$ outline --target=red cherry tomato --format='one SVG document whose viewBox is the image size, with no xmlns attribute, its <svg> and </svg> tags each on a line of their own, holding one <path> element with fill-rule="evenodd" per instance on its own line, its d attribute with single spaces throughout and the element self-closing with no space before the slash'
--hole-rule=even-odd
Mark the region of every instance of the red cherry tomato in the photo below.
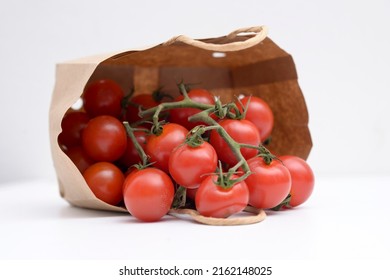
<svg viewBox="0 0 390 280">
<path fill-rule="evenodd" d="M 225 119 L 218 122 L 225 130 L 236 142 L 241 143 L 249 144 L 255 146 L 259 146 L 261 142 L 259 132 L 253 123 L 247 120 L 239 120 Z M 218 133 L 216 130 L 212 130 L 210 136 L 209 142 L 215 149 L 220 160 L 231 166 L 235 165 L 238 161 L 231 149 L 225 141 Z M 244 158 L 246 159 L 254 157 L 257 153 L 257 149 L 247 148 L 241 148 L 241 152 Z"/>
<path fill-rule="evenodd" d="M 214 148 L 207 142 L 203 142 L 199 147 L 192 147 L 186 144 L 181 145 L 174 149 L 169 158 L 169 172 L 178 185 L 188 188 L 197 188 L 207 174 L 214 173 L 217 167 L 218 159 Z"/>
<path fill-rule="evenodd" d="M 267 209 L 275 207 L 281 203 L 286 198 L 290 191 L 291 187 L 291 178 L 290 173 L 286 167 L 282 163 L 277 160 L 273 160 L 268 166 L 261 157 L 255 157 L 248 160 L 247 162 L 252 173 L 245 181 L 248 187 L 250 195 L 249 204 L 258 208 Z"/>
<path fill-rule="evenodd" d="M 126 178 L 124 185 L 124 199 L 125 205 L 131 215 L 142 221 L 149 222 L 157 221 L 167 214 L 173 201 L 174 193 L 174 186 L 172 181 L 166 173 L 156 168 L 145 168 L 145 169 L 134 171 Z"/>
<path fill-rule="evenodd" d="M 115 81 L 108 79 L 103 79 L 92 82 L 85 87 L 82 98 L 83 100 L 83 105 L 86 111 L 90 117 L 95 117 L 101 115 L 109 115 L 114 117 L 119 118 L 122 112 L 121 104 L 124 94 L 122 89 Z"/>
<path fill-rule="evenodd" d="M 82 147 L 90 157 L 96 161 L 105 161 L 112 162 L 120 158 L 126 150 L 127 144 L 127 133 L 122 123 L 117 119 L 111 116 L 99 116 L 90 120 L 84 130 L 82 136 Z"/>
<path fill-rule="evenodd" d="M 242 211 L 247 206 L 249 197 L 248 187 L 244 181 L 238 183 L 229 188 L 224 188 L 216 184 L 217 179 L 217 175 L 211 175 L 204 179 L 197 190 L 195 197 L 195 203 L 197 211 L 204 216 L 218 218 L 225 218 Z M 235 175 L 231 179 L 237 178 Z"/>
<path fill-rule="evenodd" d="M 262 99 L 258 97 L 254 96 L 246 96 L 240 100 L 244 107 L 241 106 L 237 100 L 236 104 L 240 110 L 242 112 L 249 100 L 248 108 L 246 112 L 245 119 L 250 121 L 256 126 L 260 133 L 261 139 L 263 142 L 270 136 L 274 125 L 274 116 L 272 111 L 269 105 Z"/>
<path fill-rule="evenodd" d="M 202 122 L 191 122 L 187 119 L 191 116 L 197 113 L 201 112 L 201 110 L 192 108 L 179 108 L 170 110 L 170 122 L 177 123 L 185 127 L 189 130 L 193 128 L 198 125 L 206 125 Z M 188 92 L 190 99 L 196 102 L 213 105 L 215 104 L 215 99 L 213 95 L 208 91 L 204 89 L 193 89 Z M 176 99 L 175 101 L 179 101 L 184 99 L 184 97 L 180 95 Z"/>
<path fill-rule="evenodd" d="M 119 160 L 120 164 L 127 168 L 131 166 L 140 162 L 141 160 L 137 151 L 130 137 L 128 137 L 127 140 L 127 146 L 126 150 L 122 156 Z M 137 141 L 141 146 L 143 150 L 145 150 L 147 139 L 148 137 L 147 132 L 143 131 L 135 131 L 134 134 L 137 140 Z"/>
<path fill-rule="evenodd" d="M 169 158 L 173 150 L 184 142 L 188 133 L 188 130 L 182 126 L 178 124 L 173 123 L 169 123 L 162 126 L 162 133 L 159 135 L 150 135 L 145 150 L 146 154 L 150 156 L 150 162 L 154 163 L 153 166 L 162 170 L 168 173 L 169 171 Z"/>
<path fill-rule="evenodd" d="M 81 146 L 70 147 L 66 152 L 66 154 L 72 161 L 82 174 L 89 166 L 90 166 L 96 162 L 90 158 Z"/>
<path fill-rule="evenodd" d="M 308 200 L 311 195 L 313 191 L 315 180 L 314 174 L 311 168 L 306 161 L 296 156 L 286 155 L 279 158 L 287 168 L 290 172 L 292 181 L 290 193 L 291 195 L 291 199 L 289 203 L 290 206 L 295 207 L 303 203 Z"/>
<path fill-rule="evenodd" d="M 124 119 L 130 123 L 133 123 L 140 120 L 139 114 L 139 110 L 140 108 L 143 110 L 147 109 L 152 108 L 159 105 L 159 101 L 158 103 L 154 98 L 153 94 L 144 93 L 133 96 L 130 100 L 127 107 Z"/>
<path fill-rule="evenodd" d="M 81 135 L 83 130 L 86 126 L 90 118 L 87 113 L 78 111 L 72 111 L 67 113 L 66 113 L 61 122 L 62 131 L 59 136 L 58 139 L 59 144 L 68 148 L 81 145 Z"/>
<path fill-rule="evenodd" d="M 87 184 L 90 188 L 97 198 L 109 204 L 113 205 L 117 205 L 121 201 L 123 197 L 122 192 L 122 188 L 124 181 L 124 176 L 120 169 L 113 164 L 108 162 L 99 162 L 92 165 L 85 170 L 83 174 Z"/>
</svg>

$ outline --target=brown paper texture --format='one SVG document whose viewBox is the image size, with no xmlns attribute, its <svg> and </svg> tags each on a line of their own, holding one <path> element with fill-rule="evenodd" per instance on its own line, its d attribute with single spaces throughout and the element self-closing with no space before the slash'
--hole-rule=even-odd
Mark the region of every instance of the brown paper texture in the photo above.
<svg viewBox="0 0 390 280">
<path fill-rule="evenodd" d="M 75 206 L 97 209 L 126 212 L 123 208 L 109 205 L 97 199 L 88 187 L 81 174 L 72 162 L 62 151 L 57 142 L 57 138 L 61 131 L 61 121 L 65 113 L 81 96 L 84 88 L 88 82 L 102 78 L 111 78 L 118 82 L 126 94 L 132 86 L 136 89 L 136 93 L 151 92 L 162 85 L 164 91 L 174 96 L 179 94 L 177 87 L 177 82 L 196 83 L 209 90 L 215 95 L 220 96 L 223 102 L 227 102 L 242 93 L 261 97 L 269 104 L 274 113 L 275 122 L 269 149 L 278 155 L 287 154 L 296 155 L 306 159 L 310 152 L 312 145 L 311 137 L 308 127 L 308 114 L 304 98 L 298 83 L 297 74 L 292 56 L 276 45 L 268 36 L 261 43 L 243 50 L 228 52 L 224 52 L 222 57 L 214 57 L 215 52 L 188 45 L 181 42 L 174 42 L 169 45 L 161 44 L 153 47 L 105 55 L 90 57 L 57 64 L 56 72 L 56 80 L 51 102 L 49 121 L 50 125 L 50 140 L 53 161 L 59 184 L 61 196 Z M 251 36 L 238 36 L 234 38 L 223 37 L 199 40 L 207 43 L 222 44 L 242 40 L 247 40 Z"/>
</svg>

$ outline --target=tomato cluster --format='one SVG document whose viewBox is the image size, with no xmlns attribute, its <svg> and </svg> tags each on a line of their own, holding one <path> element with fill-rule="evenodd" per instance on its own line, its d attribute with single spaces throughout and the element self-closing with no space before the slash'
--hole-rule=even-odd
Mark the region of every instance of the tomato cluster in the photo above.
<svg viewBox="0 0 390 280">
<path fill-rule="evenodd" d="M 87 184 L 97 198 L 111 205 L 123 206 L 135 217 L 143 221 L 157 221 L 167 214 L 172 207 L 191 207 L 197 210 L 201 215 L 218 218 L 225 218 L 244 210 L 249 205 L 257 208 L 270 209 L 299 206 L 308 199 L 314 187 L 314 175 L 306 161 L 295 156 L 289 155 L 275 157 L 262 144 L 270 137 L 274 124 L 274 115 L 268 104 L 257 96 L 246 96 L 224 105 L 206 89 L 197 88 L 187 91 L 184 86 L 179 87 L 181 95 L 163 102 L 162 95 L 157 92 L 125 95 L 123 89 L 114 81 L 106 78 L 89 83 L 82 94 L 83 106 L 80 110 L 69 109 L 63 118 L 61 123 L 62 131 L 58 138 L 59 145 L 83 175 Z"/>
</svg>

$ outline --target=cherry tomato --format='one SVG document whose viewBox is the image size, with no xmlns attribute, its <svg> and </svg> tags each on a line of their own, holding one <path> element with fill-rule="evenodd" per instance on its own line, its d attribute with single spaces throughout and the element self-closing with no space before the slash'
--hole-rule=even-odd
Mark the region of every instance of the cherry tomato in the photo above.
<svg viewBox="0 0 390 280">
<path fill-rule="evenodd" d="M 203 142 L 200 146 L 192 147 L 186 144 L 181 145 L 174 149 L 169 158 L 169 173 L 178 184 L 187 188 L 197 188 L 206 175 L 216 171 L 218 160 L 217 155 L 214 148 L 207 142 Z"/>
<path fill-rule="evenodd" d="M 236 142 L 245 144 L 249 144 L 255 146 L 259 146 L 261 142 L 259 132 L 253 123 L 247 120 L 241 120 L 225 119 L 218 122 L 225 130 Z M 216 130 L 212 130 L 210 136 L 209 142 L 215 149 L 220 160 L 231 166 L 235 165 L 238 161 L 231 149 L 222 137 L 218 133 Z M 241 152 L 244 158 L 247 159 L 256 156 L 258 150 L 251 148 L 240 148 Z"/>
<path fill-rule="evenodd" d="M 83 105 L 86 111 L 90 117 L 95 117 L 101 115 L 109 115 L 118 118 L 120 117 L 122 110 L 121 104 L 124 94 L 122 89 L 115 81 L 108 79 L 102 79 L 94 81 L 87 85 L 85 89 L 82 97 L 83 101 Z"/>
<path fill-rule="evenodd" d="M 99 162 L 92 165 L 85 170 L 83 174 L 87 184 L 90 188 L 97 198 L 107 203 L 112 205 L 116 205 L 122 200 L 123 196 L 122 192 L 122 188 L 124 181 L 124 176 L 120 169 L 113 164 L 108 162 Z"/>
<path fill-rule="evenodd" d="M 236 101 L 236 104 L 240 110 L 242 112 L 245 107 L 249 103 L 246 113 L 245 118 L 250 121 L 256 126 L 260 133 L 261 139 L 263 142 L 270 136 L 274 125 L 274 116 L 272 111 L 269 105 L 262 99 L 258 97 L 254 96 L 246 96 L 240 100 L 244 107 L 240 105 L 239 101 Z"/>
<path fill-rule="evenodd" d="M 290 172 L 292 181 L 290 193 L 291 195 L 291 199 L 289 203 L 290 206 L 295 207 L 303 203 L 308 200 L 311 195 L 313 191 L 315 180 L 314 174 L 311 168 L 306 161 L 296 156 L 286 155 L 279 158 L 287 168 Z"/>
<path fill-rule="evenodd" d="M 89 166 L 90 166 L 95 163 L 95 161 L 91 159 L 81 146 L 73 146 L 75 147 L 70 147 L 66 152 L 66 154 L 72 161 L 82 174 Z"/>
<path fill-rule="evenodd" d="M 188 130 L 182 126 L 178 124 L 173 123 L 169 123 L 162 126 L 162 133 L 159 135 L 150 135 L 146 145 L 146 149 L 145 150 L 146 154 L 150 156 L 150 162 L 154 163 L 153 166 L 159 168 L 164 171 L 168 173 L 169 171 L 169 158 L 173 150 L 184 142 L 188 133 Z"/>
<path fill-rule="evenodd" d="M 84 130 L 82 136 L 82 147 L 90 157 L 96 161 L 105 161 L 112 162 L 120 158 L 126 150 L 127 144 L 127 133 L 122 123 L 117 119 L 111 116 L 99 116 L 90 120 Z"/>
<path fill-rule="evenodd" d="M 66 113 L 61 122 L 62 131 L 59 136 L 58 139 L 60 146 L 64 146 L 68 148 L 76 146 L 81 145 L 81 134 L 83 130 L 86 126 L 90 118 L 87 113 L 79 111 L 72 111 L 67 113 Z"/>
<path fill-rule="evenodd" d="M 128 137 L 127 140 L 127 146 L 126 150 L 122 156 L 119 160 L 120 164 L 127 168 L 131 166 L 132 165 L 139 163 L 141 160 L 137 151 L 130 137 Z M 147 139 L 148 137 L 147 132 L 143 131 L 135 131 L 134 134 L 138 142 L 144 150 L 145 150 Z"/>
<path fill-rule="evenodd" d="M 249 204 L 257 208 L 267 209 L 275 207 L 281 203 L 286 198 L 290 191 L 291 187 L 291 178 L 290 173 L 286 167 L 282 163 L 277 160 L 273 160 L 268 166 L 261 157 L 255 157 L 248 160 L 247 162 L 252 173 L 245 181 L 248 187 L 250 195 Z"/>
<path fill-rule="evenodd" d="M 125 205 L 131 215 L 142 221 L 149 222 L 157 221 L 167 214 L 173 201 L 174 193 L 174 186 L 172 181 L 166 173 L 156 168 L 151 167 L 132 172 L 126 179 L 124 185 L 124 199 Z"/>
<path fill-rule="evenodd" d="M 206 124 L 202 122 L 191 122 L 187 119 L 191 116 L 197 113 L 201 112 L 201 110 L 192 108 L 179 108 L 170 110 L 170 122 L 177 123 L 185 127 L 189 130 L 193 128 L 198 125 Z M 193 89 L 188 92 L 190 99 L 196 102 L 213 105 L 215 104 L 215 99 L 213 95 L 208 91 L 204 89 Z M 180 101 L 185 98 L 181 95 L 176 98 L 175 102 L 176 101 Z"/>
<path fill-rule="evenodd" d="M 144 93 L 133 96 L 128 103 L 124 119 L 130 123 L 133 123 L 140 120 L 141 119 L 138 114 L 139 114 L 139 107 L 144 110 L 147 109 L 152 108 L 159 105 L 159 101 L 158 103 L 154 98 L 153 94 Z"/>
<path fill-rule="evenodd" d="M 197 190 L 195 197 L 195 203 L 197 211 L 204 216 L 218 218 L 226 218 L 243 210 L 247 206 L 249 198 L 249 192 L 246 184 L 243 180 L 229 188 L 222 187 L 216 184 L 217 179 L 217 175 L 210 175 L 203 180 Z M 234 174 L 231 179 L 237 178 Z"/>
</svg>

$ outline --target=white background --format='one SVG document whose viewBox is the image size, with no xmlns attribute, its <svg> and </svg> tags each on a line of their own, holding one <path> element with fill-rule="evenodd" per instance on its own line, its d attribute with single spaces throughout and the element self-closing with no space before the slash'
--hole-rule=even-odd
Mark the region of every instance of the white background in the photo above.
<svg viewBox="0 0 390 280">
<path fill-rule="evenodd" d="M 161 43 L 175 35 L 184 34 L 196 38 L 218 37 L 241 27 L 264 25 L 269 26 L 269 36 L 280 46 L 293 55 L 299 75 L 299 82 L 305 96 L 310 116 L 310 127 L 314 145 L 309 161 L 318 176 L 390 175 L 389 155 L 390 129 L 388 123 L 390 117 L 389 80 L 390 44 L 388 28 L 390 24 L 390 2 L 385 0 L 357 1 L 225 1 L 176 1 L 172 0 L 156 1 L 101 1 L 80 1 L 76 0 L 60 1 L 0 0 L 0 129 L 0 182 L 55 177 L 50 155 L 48 131 L 48 112 L 53 88 L 56 63 L 90 55 L 117 51 Z"/>
</svg>

